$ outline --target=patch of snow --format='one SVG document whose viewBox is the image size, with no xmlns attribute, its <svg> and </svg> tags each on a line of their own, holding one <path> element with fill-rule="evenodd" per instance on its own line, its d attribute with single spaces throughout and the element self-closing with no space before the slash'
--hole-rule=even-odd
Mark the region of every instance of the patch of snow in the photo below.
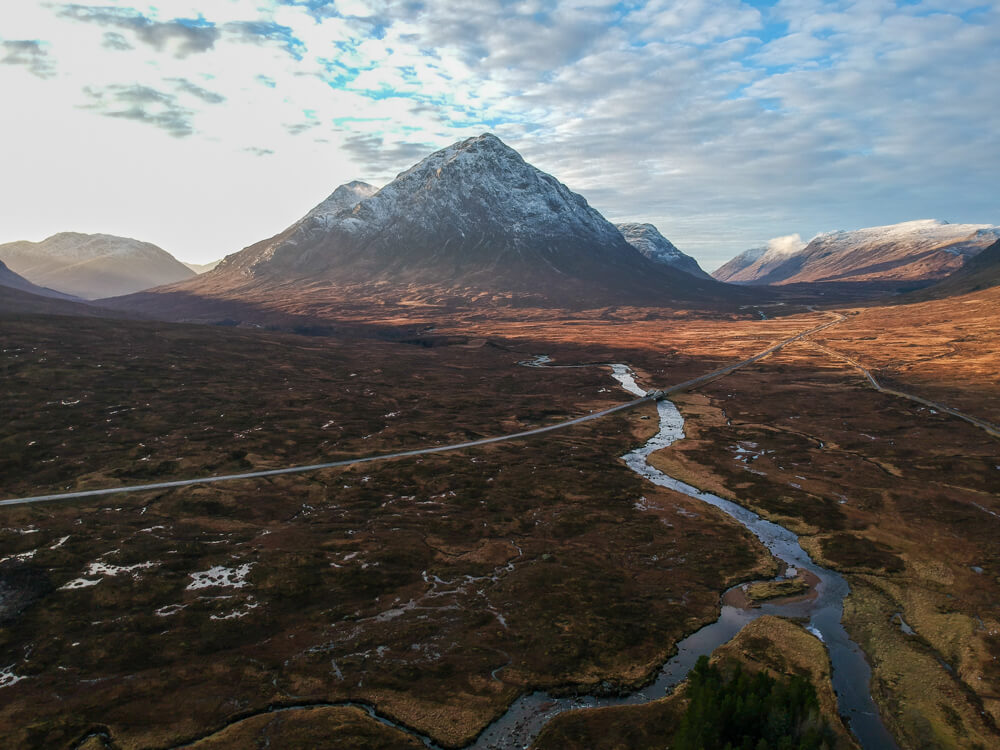
<svg viewBox="0 0 1000 750">
<path fill-rule="evenodd" d="M 134 574 L 135 571 L 154 567 L 159 563 L 151 562 L 147 562 L 126 566 L 120 566 L 98 562 L 90 563 L 86 574 L 91 576 L 100 575 L 116 576 L 125 573 Z"/>
<path fill-rule="evenodd" d="M 77 578 L 67 583 L 60 587 L 60 590 L 70 590 L 89 587 L 96 585 L 101 582 L 100 578 L 94 580 L 90 580 L 82 578 Z"/>
<path fill-rule="evenodd" d="M 250 614 L 251 610 L 255 609 L 259 606 L 259 602 L 254 601 L 246 604 L 244 610 L 235 610 L 226 615 L 219 616 L 217 615 L 211 615 L 209 619 L 218 621 L 234 619 L 240 619 Z"/>
<path fill-rule="evenodd" d="M 184 609 L 188 605 L 180 604 L 173 604 L 161 607 L 155 610 L 154 614 L 160 617 L 165 617 L 174 615 Z"/>
<path fill-rule="evenodd" d="M 16 554 L 2 558 L 0 558 L 0 564 L 9 560 L 28 560 L 32 558 L 36 553 L 38 549 L 34 549 L 23 553 Z"/>
<path fill-rule="evenodd" d="M 254 563 L 245 563 L 235 568 L 227 568 L 223 566 L 215 566 L 206 571 L 191 573 L 192 583 L 187 586 L 185 590 L 194 590 L 211 587 L 221 587 L 242 588 L 248 585 L 245 579 Z"/>
<path fill-rule="evenodd" d="M 16 675 L 13 670 L 14 668 L 14 664 L 12 664 L 0 670 L 0 688 L 3 688 L 11 686 L 22 680 L 27 679 L 27 677 Z"/>
</svg>

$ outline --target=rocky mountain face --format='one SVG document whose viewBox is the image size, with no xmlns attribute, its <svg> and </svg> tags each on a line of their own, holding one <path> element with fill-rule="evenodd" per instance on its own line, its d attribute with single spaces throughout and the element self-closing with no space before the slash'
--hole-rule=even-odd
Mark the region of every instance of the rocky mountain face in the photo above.
<svg viewBox="0 0 1000 750">
<path fill-rule="evenodd" d="M 828 282 L 920 282 L 941 279 L 957 269 L 1000 237 L 1000 228 L 988 225 L 951 224 L 935 220 L 918 220 L 895 225 L 868 228 L 854 231 L 840 231 L 818 235 L 802 249 L 784 256 L 770 251 L 748 251 L 717 270 L 713 275 L 716 279 L 745 284 L 782 284 Z"/>
<path fill-rule="evenodd" d="M 378 192 L 378 188 L 363 181 L 352 181 L 339 186 L 323 201 L 315 207 L 304 217 L 303 221 L 313 219 L 320 220 L 316 223 L 324 222 L 342 211 L 353 209 L 357 204 Z"/>
<path fill-rule="evenodd" d="M 93 299 L 125 294 L 194 277 L 194 272 L 168 253 L 155 245 L 132 239 L 102 234 L 83 234 L 66 232 L 54 235 L 41 242 L 19 241 L 0 245 L 0 258 L 14 271 L 34 283 L 86 299 Z"/>
<path fill-rule="evenodd" d="M 702 270 L 695 259 L 683 253 L 666 238 L 659 231 L 654 225 L 647 223 L 620 223 L 615 226 L 623 235 L 628 243 L 639 251 L 645 257 L 655 262 L 671 266 L 703 279 L 711 278 L 706 272 Z"/>
<path fill-rule="evenodd" d="M 708 300 L 727 297 L 728 289 L 708 278 L 694 278 L 671 265 L 650 260 L 634 248 L 614 225 L 552 176 L 537 169 L 492 134 L 484 134 L 435 152 L 380 189 L 361 182 L 347 183 L 284 232 L 228 256 L 214 271 L 155 292 L 191 298 L 267 299 L 272 304 L 274 295 L 308 294 L 312 297 L 375 294 L 385 297 L 425 294 L 466 299 L 533 300 L 556 304 L 587 305 L 667 302 L 674 298 Z M 155 309 L 154 293 L 121 300 L 121 304 Z"/>
</svg>

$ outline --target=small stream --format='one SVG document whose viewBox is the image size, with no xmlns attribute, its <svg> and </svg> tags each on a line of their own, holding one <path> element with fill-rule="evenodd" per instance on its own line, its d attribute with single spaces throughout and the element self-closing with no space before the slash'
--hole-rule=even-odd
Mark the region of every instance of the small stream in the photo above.
<svg viewBox="0 0 1000 750">
<path fill-rule="evenodd" d="M 684 419 L 670 400 L 658 400 L 659 430 L 646 444 L 622 457 L 626 464 L 645 479 L 714 506 L 742 524 L 791 569 L 812 573 L 818 580 L 813 597 L 767 603 L 746 609 L 723 604 L 719 618 L 677 643 L 677 654 L 663 665 L 652 682 L 636 692 L 621 696 L 585 695 L 559 698 L 541 690 L 520 697 L 468 747 L 477 750 L 522 750 L 530 746 L 546 723 L 557 715 L 570 710 L 643 704 L 662 697 L 683 681 L 701 655 L 710 655 L 716 648 L 730 641 L 745 625 L 766 613 L 807 620 L 807 629 L 825 644 L 832 663 L 832 680 L 841 713 L 864 750 L 899 750 L 897 745 L 884 726 L 868 689 L 871 671 L 862 651 L 849 637 L 841 623 L 844 599 L 850 591 L 845 578 L 814 563 L 790 530 L 766 520 L 746 508 L 677 480 L 652 467 L 647 461 L 649 455 L 684 438 Z M 276 705 L 230 721 L 227 726 L 255 715 L 332 706 L 354 706 L 367 712 L 374 719 L 414 737 L 432 750 L 442 750 L 431 738 L 380 714 L 374 706 L 363 702 L 344 701 L 293 705 Z M 612 375 L 627 392 L 640 397 L 646 395 L 626 365 L 612 364 Z M 553 366 L 550 358 L 542 356 L 520 364 L 537 367 Z M 192 746 L 194 740 L 170 750 Z M 589 368 L 596 365 L 564 365 Z"/>
<path fill-rule="evenodd" d="M 653 683 L 636 692 L 620 697 L 592 696 L 556 697 L 540 690 L 520 697 L 503 716 L 484 730 L 472 747 L 483 750 L 527 748 L 549 720 L 567 710 L 641 704 L 664 696 L 683 680 L 701 655 L 709 655 L 718 647 L 730 641 L 748 622 L 767 614 L 807 619 L 807 629 L 825 644 L 833 666 L 832 679 L 840 712 L 865 750 L 890 750 L 898 747 L 883 724 L 869 692 L 871 670 L 860 647 L 850 639 L 842 625 L 843 601 L 850 589 L 843 577 L 814 563 L 801 546 L 795 534 L 741 506 L 666 475 L 646 462 L 650 454 L 684 438 L 684 419 L 672 402 L 664 400 L 657 402 L 660 430 L 645 444 L 622 458 L 633 471 L 659 486 L 666 487 L 716 507 L 746 527 L 779 559 L 792 568 L 808 571 L 817 577 L 816 596 L 796 601 L 767 603 L 747 610 L 723 604 L 720 618 L 677 643 L 678 653 L 661 667 Z M 615 364 L 611 365 L 613 377 L 632 395 L 645 396 L 627 365 Z M 535 366 L 545 366 L 550 360 L 546 357 L 531 362 Z"/>
</svg>

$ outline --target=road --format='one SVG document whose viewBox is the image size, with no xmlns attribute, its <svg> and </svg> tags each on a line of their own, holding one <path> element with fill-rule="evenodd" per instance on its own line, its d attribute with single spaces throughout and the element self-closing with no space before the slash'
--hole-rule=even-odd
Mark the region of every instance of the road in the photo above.
<svg viewBox="0 0 1000 750">
<path fill-rule="evenodd" d="M 982 429 L 994 437 L 1000 437 L 1000 426 L 991 423 L 964 413 L 942 404 L 908 393 L 889 388 L 879 383 L 869 370 L 856 360 L 844 354 L 813 341 L 807 342 L 815 348 L 822 351 L 831 356 L 846 362 L 863 374 L 873 388 L 880 392 L 910 400 L 925 406 L 961 419 Z"/>
<path fill-rule="evenodd" d="M 594 420 L 656 400 L 651 396 L 646 396 L 611 408 L 547 426 L 509 434 L 448 445 L 395 452 L 323 463 L 234 474 L 212 476 L 135 485 L 50 494 L 1 500 L 0 506 L 6 506 L 107 496 L 118 494 L 160 490 L 203 484 L 287 475 L 446 452 L 519 439 L 563 429 Z M 845 316 L 838 313 L 826 313 L 836 318 L 783 340 L 749 358 L 661 390 L 664 396 L 692 389 L 758 361 L 787 345 L 845 320 Z"/>
</svg>

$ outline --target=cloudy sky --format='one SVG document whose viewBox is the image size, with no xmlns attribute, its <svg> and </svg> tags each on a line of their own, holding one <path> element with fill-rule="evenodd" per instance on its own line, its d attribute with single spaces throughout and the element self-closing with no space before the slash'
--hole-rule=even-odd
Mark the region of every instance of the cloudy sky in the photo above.
<svg viewBox="0 0 1000 750">
<path fill-rule="evenodd" d="M 1000 0 L 631 0 L 476 0 L 154 0 L 84 5 L 48 0 L 8 0 L 0 7 L 0 241 L 41 238 L 60 230 L 122 234 L 154 242 L 186 261 L 212 260 L 282 230 L 343 182 L 357 178 L 381 185 L 435 148 L 489 130 L 584 196 L 610 219 L 650 221 L 708 269 L 773 237 L 928 218 L 999 224 Z"/>
</svg>

